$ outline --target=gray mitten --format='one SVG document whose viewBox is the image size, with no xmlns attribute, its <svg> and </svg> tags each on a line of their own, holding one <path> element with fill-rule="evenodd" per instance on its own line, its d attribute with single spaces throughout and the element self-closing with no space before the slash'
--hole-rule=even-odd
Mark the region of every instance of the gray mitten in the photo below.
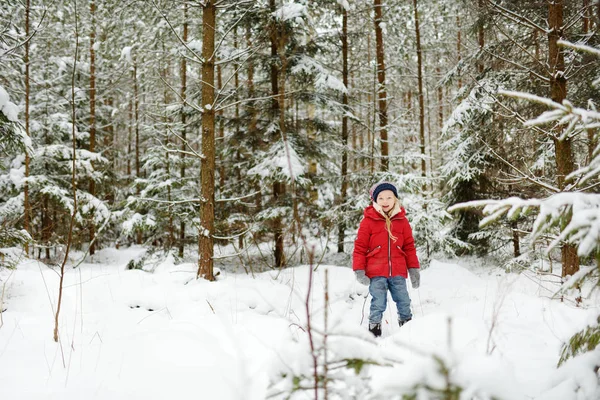
<svg viewBox="0 0 600 400">
<path fill-rule="evenodd" d="M 362 284 L 367 286 L 370 285 L 370 280 L 365 274 L 365 270 L 356 270 L 355 273 L 356 278 L 358 282 Z"/>
<path fill-rule="evenodd" d="M 412 286 L 412 288 L 416 289 L 419 288 L 420 284 L 420 272 L 419 268 L 409 268 L 408 271 L 410 278 Z"/>
</svg>

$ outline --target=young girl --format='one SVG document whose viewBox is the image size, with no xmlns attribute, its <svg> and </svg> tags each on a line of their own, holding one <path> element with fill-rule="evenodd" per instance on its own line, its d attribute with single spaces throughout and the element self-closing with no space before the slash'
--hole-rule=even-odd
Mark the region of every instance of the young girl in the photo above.
<svg viewBox="0 0 600 400">
<path fill-rule="evenodd" d="M 377 337 L 381 335 L 381 321 L 387 302 L 387 291 L 389 290 L 397 307 L 399 325 L 402 326 L 412 319 L 410 304 L 406 281 L 409 275 L 413 288 L 418 288 L 420 283 L 419 262 L 416 253 L 411 227 L 406 217 L 406 213 L 399 200 L 396 187 L 388 182 L 382 182 L 373 186 L 369 192 L 373 203 L 364 210 L 364 217 L 360 224 L 354 248 L 353 259 L 353 269 L 359 282 L 369 286 L 369 291 L 372 297 L 370 309 L 369 330 Z"/>
</svg>

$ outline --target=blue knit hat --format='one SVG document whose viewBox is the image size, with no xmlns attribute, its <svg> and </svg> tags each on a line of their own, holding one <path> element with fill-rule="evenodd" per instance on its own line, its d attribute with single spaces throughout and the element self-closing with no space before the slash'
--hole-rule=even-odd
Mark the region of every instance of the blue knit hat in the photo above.
<svg viewBox="0 0 600 400">
<path fill-rule="evenodd" d="M 385 190 L 391 190 L 396 198 L 398 198 L 397 188 L 391 183 L 386 181 L 375 184 L 370 190 L 370 195 L 372 200 L 376 202 L 378 194 Z"/>
</svg>

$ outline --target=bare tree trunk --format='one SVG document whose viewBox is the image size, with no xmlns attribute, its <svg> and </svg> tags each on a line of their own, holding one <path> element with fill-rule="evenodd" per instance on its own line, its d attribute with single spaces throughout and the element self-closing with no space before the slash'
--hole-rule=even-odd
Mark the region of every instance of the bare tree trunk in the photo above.
<svg viewBox="0 0 600 400">
<path fill-rule="evenodd" d="M 46 259 L 50 259 L 50 249 L 49 244 L 51 235 L 50 216 L 49 199 L 47 195 L 43 196 L 42 221 L 42 242 L 45 246 L 45 253 Z"/>
<path fill-rule="evenodd" d="M 589 32 L 590 22 L 590 5 L 589 0 L 583 0 L 583 33 L 584 35 L 588 33 Z"/>
<path fill-rule="evenodd" d="M 213 262 L 214 246 L 213 242 L 214 220 L 215 164 L 215 112 L 214 108 L 215 96 L 215 42 L 216 20 L 216 8 L 214 0 L 207 0 L 202 7 L 203 11 L 202 23 L 203 27 L 203 38 L 202 55 L 204 62 L 202 66 L 202 104 L 203 108 L 202 121 L 202 153 L 204 157 L 201 163 L 201 192 L 203 200 L 201 208 L 199 239 L 199 246 L 198 277 L 214 281 Z"/>
<path fill-rule="evenodd" d="M 132 170 L 131 167 L 132 146 L 133 126 L 133 100 L 129 98 L 128 105 L 128 131 L 127 154 L 127 167 L 126 171 L 129 180 L 131 177 Z"/>
<path fill-rule="evenodd" d="M 315 180 L 317 173 L 317 161 L 314 159 L 308 159 L 308 175 L 311 181 L 311 185 L 309 191 L 309 198 L 311 203 L 317 202 L 318 198 L 318 190 L 316 187 Z M 312 101 L 307 104 L 307 116 L 309 121 L 313 121 L 315 117 L 316 106 Z M 315 129 L 313 125 L 309 125 L 307 129 L 308 141 L 313 142 L 316 138 Z"/>
<path fill-rule="evenodd" d="M 235 106 L 235 112 L 234 117 L 236 122 L 235 127 L 235 137 L 238 138 L 240 137 L 240 117 L 239 92 L 240 85 L 239 74 L 239 65 L 235 64 L 234 69 L 235 67 L 234 76 Z M 238 39 L 238 25 L 235 24 L 233 34 L 233 46 L 235 51 L 237 52 L 239 48 Z M 244 235 L 238 235 L 238 247 L 243 250 L 244 247 Z M 236 171 L 236 176 L 237 182 L 241 182 L 241 172 L 239 168 Z M 239 163 L 241 159 L 240 155 L 241 151 L 238 147 L 236 150 L 236 158 Z M 243 206 L 240 206 L 240 211 L 243 210 Z"/>
<path fill-rule="evenodd" d="M 590 31 L 591 25 L 592 10 L 590 4 L 590 0 L 584 0 L 583 3 L 584 10 L 583 17 L 583 36 L 587 35 Z M 593 157 L 593 152 L 597 145 L 596 139 L 594 133 L 594 129 L 587 129 L 588 149 L 588 163 L 592 161 Z"/>
<path fill-rule="evenodd" d="M 279 89 L 278 99 L 279 103 L 279 129 L 285 146 L 287 146 L 287 140 L 286 123 L 285 119 L 286 115 L 285 100 L 287 59 L 285 53 L 285 48 L 287 39 L 285 31 L 281 29 L 278 36 L 278 52 L 281 63 L 281 67 L 278 71 Z M 285 265 L 283 225 L 280 217 L 277 217 L 277 223 L 280 233 L 277 238 L 275 249 L 276 267 L 282 267 Z M 276 182 L 274 195 L 277 203 L 281 203 L 286 192 L 286 186 L 285 182 Z M 294 222 L 298 221 L 297 216 L 297 204 L 295 201 L 293 205 Z M 295 191 L 294 179 L 292 175 L 291 192 Z M 299 230 L 301 227 L 295 227 Z M 295 237 L 291 238 L 295 241 Z"/>
<path fill-rule="evenodd" d="M 338 252 L 343 254 L 344 250 L 345 232 L 346 227 L 345 220 L 345 204 L 347 200 L 348 180 L 348 153 L 347 149 L 348 143 L 348 119 L 347 114 L 349 101 L 347 92 L 342 93 L 342 101 L 344 112 L 342 119 L 342 151 L 341 176 L 342 180 L 340 198 L 342 218 L 338 226 Z M 341 36 L 342 48 L 342 76 L 344 85 L 348 90 L 348 43 L 347 24 L 348 14 L 345 8 L 341 5 L 342 11 L 342 32 Z"/>
<path fill-rule="evenodd" d="M 353 152 L 351 154 L 351 159 L 352 161 L 350 169 L 354 171 L 358 170 L 359 166 L 358 161 L 359 161 L 357 155 L 358 137 L 356 126 L 358 125 L 354 122 L 352 122 L 351 129 L 351 134 L 352 148 Z M 354 87 L 355 77 L 354 72 L 350 72 L 350 87 Z M 362 93 L 356 93 L 357 98 L 356 100 L 361 105 L 362 99 Z M 349 49 L 348 57 L 351 58 L 352 56 L 351 49 Z M 361 151 L 363 150 L 361 147 Z"/>
<path fill-rule="evenodd" d="M 258 115 L 256 110 L 254 101 L 247 102 L 249 120 L 247 130 L 249 137 L 256 137 Z M 253 99 L 255 94 L 254 89 L 254 63 L 252 59 L 249 59 L 247 65 L 247 74 L 248 98 Z M 262 194 L 260 184 L 257 183 L 256 188 L 257 195 L 255 197 L 255 203 L 256 211 L 259 212 L 262 210 Z M 246 45 L 248 49 L 252 48 L 252 38 L 251 25 L 249 22 L 246 26 L 246 34 L 245 32 Z"/>
<path fill-rule="evenodd" d="M 104 141 L 103 143 L 106 150 L 105 154 L 109 161 L 110 169 L 113 171 L 117 171 L 117 166 L 115 160 L 115 156 L 117 153 L 115 150 L 116 146 L 115 135 L 115 129 L 114 122 L 111 118 L 106 127 L 106 134 L 104 137 Z M 106 195 L 107 202 L 112 205 L 114 202 L 114 188 L 109 188 Z M 109 109 L 113 110 L 114 106 L 114 97 L 108 97 L 105 102 Z"/>
<path fill-rule="evenodd" d="M 370 159 L 363 157 L 363 161 L 367 161 L 370 168 L 370 172 L 373 173 L 374 171 L 374 130 L 370 127 L 375 125 L 375 118 L 371 114 L 371 104 L 376 105 L 373 99 L 374 94 L 371 90 L 367 90 L 367 118 L 366 123 L 367 141 L 369 148 Z M 370 68 L 371 62 L 371 34 L 367 32 L 367 64 Z M 364 152 L 364 143 L 362 142 L 364 139 L 364 135 L 361 135 L 361 148 Z M 367 162 L 363 162 L 363 167 L 367 166 Z M 374 107 L 373 114 L 376 112 Z M 374 76 L 376 77 L 376 70 Z M 369 73 L 371 72 L 369 67 Z M 376 78 L 373 80 L 376 82 Z M 376 89 L 376 86 L 372 89 Z M 373 119 L 373 122 L 370 121 Z"/>
<path fill-rule="evenodd" d="M 181 138 L 182 138 L 180 158 L 181 165 L 180 166 L 180 177 L 183 181 L 186 175 L 185 160 L 185 154 L 186 146 L 185 141 L 187 140 L 186 115 L 185 108 L 187 85 L 187 67 L 186 58 L 182 56 L 180 70 L 181 87 L 180 94 L 182 101 L 182 109 L 180 114 L 181 122 Z M 186 227 L 185 220 L 181 218 L 179 232 L 179 257 L 183 258 L 184 254 L 185 240 L 185 231 Z M 184 12 L 183 31 L 182 40 L 187 44 L 188 38 L 188 2 L 184 0 L 183 8 Z"/>
<path fill-rule="evenodd" d="M 140 169 L 140 147 L 139 124 L 139 91 L 137 71 L 137 60 L 134 59 L 133 68 L 134 92 L 134 105 L 135 127 L 135 162 L 136 178 L 141 178 Z M 141 230 L 138 230 L 136 237 L 136 244 L 142 244 L 143 240 L 143 235 Z M 140 192 L 139 184 L 136 188 L 136 192 L 139 196 Z"/>
<path fill-rule="evenodd" d="M 438 138 L 441 138 L 444 122 L 444 100 L 443 89 L 442 85 L 439 85 L 437 90 L 438 100 L 438 116 L 439 134 Z M 440 140 L 436 140 L 436 154 L 441 158 L 438 160 L 439 164 L 437 165 L 444 165 L 443 154 L 439 153 L 439 148 Z M 437 76 L 441 79 L 441 70 L 439 66 L 436 68 Z"/>
<path fill-rule="evenodd" d="M 172 200 L 172 189 L 170 183 L 167 187 L 168 215 L 168 232 L 166 248 L 170 251 L 173 246 L 175 239 L 174 230 L 175 232 L 174 224 Z M 167 179 L 171 179 L 171 167 L 170 163 L 171 161 L 169 152 L 165 152 L 165 167 Z M 163 85 L 163 102 L 165 107 L 170 103 L 169 88 L 167 85 Z M 161 72 L 163 81 L 168 82 L 170 63 L 168 60 Z M 171 143 L 170 134 L 165 134 L 165 148 L 169 148 Z M 165 109 L 163 119 L 165 127 L 169 125 L 170 121 L 167 113 Z M 164 54 L 166 52 L 164 43 L 162 43 L 162 50 Z"/>
<path fill-rule="evenodd" d="M 485 43 L 484 26 L 484 18 L 483 14 L 484 0 L 479 0 L 478 3 L 479 12 L 478 33 L 478 41 L 480 53 L 480 57 L 483 55 L 483 51 Z M 483 60 L 479 59 L 477 63 L 478 72 L 483 74 L 484 67 Z"/>
<path fill-rule="evenodd" d="M 285 38 L 281 36 L 286 34 L 279 28 L 277 22 L 273 21 L 271 27 L 270 37 L 271 43 L 271 64 L 270 68 L 271 90 L 274 97 L 272 104 L 272 118 L 279 118 L 280 130 L 285 130 L 284 102 L 283 91 L 279 86 L 280 72 L 275 60 L 277 59 L 279 46 L 285 52 Z M 279 268 L 284 266 L 285 262 L 284 253 L 284 239 L 282 222 L 281 217 L 276 217 L 273 222 L 273 228 L 275 244 L 274 254 L 275 260 L 275 266 Z M 276 204 L 280 202 L 285 193 L 285 183 L 281 182 L 273 182 L 273 197 Z M 275 0 L 269 0 L 270 11 L 275 12 L 276 8 Z"/>
<path fill-rule="evenodd" d="M 462 60 L 462 39 L 461 22 L 460 17 L 457 13 L 456 19 L 456 23 L 458 31 L 457 32 L 457 63 L 459 66 Z M 462 80 L 460 77 L 460 72 L 459 70 L 458 89 L 462 89 Z"/>
<path fill-rule="evenodd" d="M 514 255 L 515 258 L 520 256 L 521 255 L 520 250 L 520 243 L 518 229 L 518 223 L 515 221 L 511 223 L 512 232 L 512 236 Z"/>
<path fill-rule="evenodd" d="M 30 40 L 26 40 L 25 45 L 25 53 L 24 57 L 25 71 L 25 131 L 27 136 L 30 137 L 30 61 L 29 56 L 30 44 Z M 27 151 L 25 151 L 25 171 L 24 194 L 24 228 L 31 236 L 30 220 L 31 210 L 29 194 L 29 187 L 28 180 L 30 173 L 30 157 Z M 25 19 L 25 37 L 30 38 L 30 0 L 26 0 Z M 29 255 L 29 242 L 26 240 L 24 247 L 25 253 Z"/>
<path fill-rule="evenodd" d="M 95 53 L 95 49 L 94 49 L 96 33 L 95 14 L 95 0 L 90 0 L 90 14 L 91 20 L 90 43 L 89 52 L 90 50 L 90 94 L 90 125 L 89 132 L 90 136 L 89 149 L 90 153 L 95 153 L 96 131 L 96 96 Z M 89 235 L 90 245 L 89 252 L 90 256 L 95 255 L 95 230 L 94 221 L 91 219 L 89 227 Z M 89 191 L 91 196 L 96 196 L 96 187 L 94 179 L 91 177 L 89 184 Z"/>
<path fill-rule="evenodd" d="M 139 89 L 137 71 L 137 60 L 134 60 L 133 69 L 134 91 L 134 105 L 135 127 L 135 164 L 136 178 L 141 178 L 140 167 L 140 147 L 139 124 Z M 138 188 L 138 195 L 139 193 L 139 186 Z"/>
<path fill-rule="evenodd" d="M 566 97 L 567 89 L 564 54 L 559 47 L 557 43 L 563 36 L 563 16 L 564 0 L 554 0 L 548 4 L 548 15 L 549 31 L 548 35 L 549 45 L 549 62 L 551 73 L 550 81 L 551 99 L 557 103 L 561 104 Z M 566 138 L 562 141 L 555 137 L 554 141 L 557 170 L 557 180 L 558 186 L 562 191 L 566 185 L 565 179 L 567 175 L 573 171 L 574 167 L 572 152 L 572 143 L 570 138 Z M 561 247 L 562 269 L 562 276 L 573 275 L 579 270 L 579 260 L 575 246 L 566 243 Z"/>
<path fill-rule="evenodd" d="M 418 96 L 419 108 L 419 130 L 421 161 L 421 176 L 426 177 L 427 172 L 426 168 L 425 151 L 425 136 L 424 107 L 423 78 L 423 67 L 421 43 L 418 10 L 418 0 L 413 0 L 416 40 L 417 61 L 418 67 L 418 88 L 419 92 Z M 422 187 L 424 191 L 426 188 L 425 182 Z"/>
<path fill-rule="evenodd" d="M 374 0 L 374 4 L 376 45 L 377 71 L 378 87 L 377 86 L 378 100 L 378 112 L 380 129 L 381 149 L 381 170 L 387 172 L 389 169 L 389 154 L 388 131 L 387 93 L 385 79 L 385 57 L 383 39 L 383 34 L 381 26 L 383 13 L 381 0 Z"/>
<path fill-rule="evenodd" d="M 217 112 L 219 117 L 218 132 L 218 137 L 220 144 L 221 149 L 224 145 L 224 134 L 225 130 L 224 123 L 224 112 L 225 111 L 221 110 Z M 225 185 L 225 167 L 223 158 L 219 155 L 219 162 L 220 166 L 219 171 L 219 184 L 222 189 Z M 221 65 L 217 65 L 217 87 L 220 93 L 223 89 L 222 84 L 222 70 Z"/>
</svg>

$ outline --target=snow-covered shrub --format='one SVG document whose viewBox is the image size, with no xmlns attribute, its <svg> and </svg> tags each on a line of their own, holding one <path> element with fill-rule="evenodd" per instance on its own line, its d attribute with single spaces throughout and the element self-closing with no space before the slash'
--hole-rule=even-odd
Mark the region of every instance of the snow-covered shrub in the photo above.
<svg viewBox="0 0 600 400">
<path fill-rule="evenodd" d="M 570 338 L 569 343 L 564 345 L 561 352 L 561 356 L 559 362 L 559 366 L 563 365 L 566 361 L 579 355 L 587 352 L 594 351 L 600 343 L 600 317 L 599 315 L 594 326 L 592 325 L 579 332 Z"/>
</svg>

